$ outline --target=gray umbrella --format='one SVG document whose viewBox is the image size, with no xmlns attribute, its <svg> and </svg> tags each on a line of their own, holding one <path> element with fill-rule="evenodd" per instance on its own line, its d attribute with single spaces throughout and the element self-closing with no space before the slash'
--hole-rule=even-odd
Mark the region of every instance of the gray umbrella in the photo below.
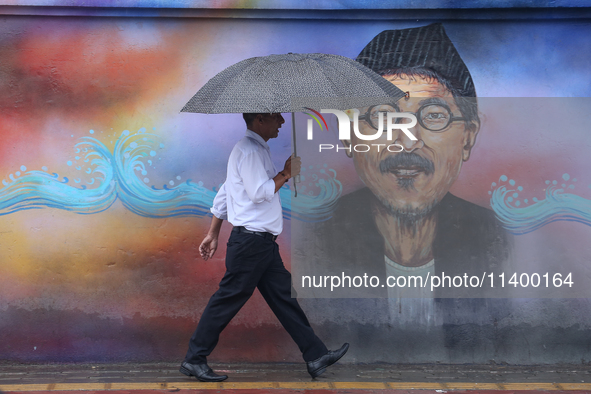
<svg viewBox="0 0 591 394">
<path fill-rule="evenodd" d="M 396 101 L 405 95 L 402 91 L 379 75 L 360 63 L 343 56 L 317 53 L 305 54 L 291 53 L 250 58 L 239 62 L 225 69 L 213 77 L 190 99 L 181 112 L 212 113 L 278 113 L 306 111 L 306 107 L 316 109 L 336 109 L 343 110 L 384 103 L 384 98 Z"/>
<path fill-rule="evenodd" d="M 223 70 L 212 78 L 190 99 L 180 112 L 209 113 L 292 113 L 292 121 L 294 152 L 297 156 L 295 140 L 295 119 L 293 113 L 306 111 L 310 108 L 318 110 L 323 109 L 332 109 L 343 110 L 396 101 L 405 95 L 394 85 L 367 67 L 351 59 L 337 55 L 317 53 L 301 54 L 290 53 L 250 58 L 239 62 Z"/>
</svg>

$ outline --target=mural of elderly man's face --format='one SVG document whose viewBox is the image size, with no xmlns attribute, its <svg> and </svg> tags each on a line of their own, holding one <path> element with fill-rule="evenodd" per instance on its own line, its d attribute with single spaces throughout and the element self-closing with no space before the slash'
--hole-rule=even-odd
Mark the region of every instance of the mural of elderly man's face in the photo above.
<svg viewBox="0 0 591 394">
<path fill-rule="evenodd" d="M 456 120 L 443 129 L 436 132 L 430 131 L 418 124 L 410 130 L 418 141 L 414 141 L 398 130 L 394 130 L 392 142 L 386 139 L 386 133 L 374 143 L 397 143 L 405 147 L 402 153 L 393 153 L 385 149 L 372 149 L 367 152 L 352 151 L 355 166 L 358 174 L 364 183 L 392 214 L 410 219 L 424 217 L 443 198 L 459 175 L 462 163 L 468 159 L 479 129 L 479 123 Z M 410 100 L 402 99 L 397 102 L 400 111 L 416 113 L 426 104 L 441 104 L 449 109 L 452 117 L 463 117 L 450 91 L 437 81 L 417 76 L 403 76 L 385 76 L 390 82 L 394 83 L 402 90 L 410 93 Z M 375 134 L 376 130 L 366 121 L 359 121 L 359 129 L 360 133 Z M 423 110 L 423 119 L 438 119 L 445 115 Z M 355 145 L 367 143 L 352 133 L 352 139 L 348 143 Z"/>
</svg>

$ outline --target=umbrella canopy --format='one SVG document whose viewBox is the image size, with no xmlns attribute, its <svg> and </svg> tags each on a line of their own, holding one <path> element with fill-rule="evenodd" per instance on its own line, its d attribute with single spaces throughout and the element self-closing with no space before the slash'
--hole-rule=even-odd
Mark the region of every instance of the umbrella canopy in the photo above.
<svg viewBox="0 0 591 394">
<path fill-rule="evenodd" d="M 269 113 L 302 112 L 307 108 L 344 110 L 395 101 L 404 96 L 403 92 L 394 85 L 367 67 L 351 59 L 337 55 L 315 53 L 303 54 L 289 53 L 285 54 L 250 58 L 239 62 L 223 70 L 211 79 L 190 99 L 181 112 L 208 113 Z"/>
</svg>

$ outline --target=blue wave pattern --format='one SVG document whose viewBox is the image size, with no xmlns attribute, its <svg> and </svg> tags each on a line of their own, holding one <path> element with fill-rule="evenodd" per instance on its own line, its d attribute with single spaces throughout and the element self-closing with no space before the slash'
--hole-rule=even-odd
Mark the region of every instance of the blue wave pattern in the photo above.
<svg viewBox="0 0 591 394">
<path fill-rule="evenodd" d="M 151 164 L 152 160 L 157 154 L 153 147 L 157 144 L 155 135 L 145 133 L 145 129 L 140 129 L 140 132 L 130 135 L 124 130 L 123 137 L 118 140 L 114 150 L 114 169 L 118 185 L 117 194 L 124 206 L 131 211 L 138 215 L 153 218 L 161 218 L 183 216 L 196 216 L 201 217 L 207 215 L 214 199 L 216 192 L 205 188 L 201 182 L 193 183 L 190 179 L 170 189 L 164 184 L 162 189 L 147 186 L 148 179 L 140 180 L 135 173 L 140 172 L 144 176 L 147 172 L 144 160 Z M 160 148 L 165 147 L 161 143 Z"/>
<path fill-rule="evenodd" d="M 490 202 L 492 208 L 505 228 L 513 234 L 526 234 L 553 222 L 560 221 L 570 221 L 582 223 L 591 227 L 591 201 L 575 194 L 566 192 L 575 188 L 576 178 L 571 179 L 569 174 L 562 174 L 563 182 L 546 180 L 545 198 L 541 200 L 534 197 L 532 200 L 520 198 L 520 193 L 524 191 L 522 186 L 518 186 L 514 180 L 502 175 L 499 179 L 499 184 L 493 182 L 491 186 L 494 190 L 488 192 L 492 196 Z"/>
<path fill-rule="evenodd" d="M 301 183 L 297 184 L 298 192 L 298 196 L 292 199 L 291 189 L 284 187 L 279 191 L 283 206 L 283 214 L 284 218 L 289 219 L 293 218 L 300 221 L 307 222 L 321 222 L 329 219 L 336 208 L 336 204 L 342 193 L 342 183 L 336 179 L 336 171 L 328 168 L 326 164 L 315 167 L 311 166 L 307 168 L 302 167 L 300 178 Z"/>
<path fill-rule="evenodd" d="M 89 138 L 83 138 L 76 146 L 77 151 L 83 150 L 87 151 L 85 158 L 92 166 L 91 173 L 94 179 L 88 184 L 94 184 L 97 180 L 98 186 L 88 190 L 86 185 L 75 187 L 69 185 L 69 179 L 65 177 L 60 181 L 58 173 L 51 174 L 43 171 L 29 171 L 20 176 L 20 172 L 16 172 L 16 180 L 13 174 L 9 175 L 12 182 L 2 181 L 4 186 L 0 191 L 0 216 L 23 210 L 45 208 L 58 208 L 82 214 L 91 214 L 101 212 L 110 207 L 116 198 L 116 184 L 114 180 L 113 168 L 110 163 L 111 153 L 102 145 L 97 145 Z M 21 170 L 26 172 L 26 167 L 22 166 Z M 81 182 L 77 179 L 77 183 Z"/>
<path fill-rule="evenodd" d="M 156 135 L 148 133 L 143 128 L 133 134 L 125 130 L 117 140 L 112 153 L 104 144 L 92 137 L 81 137 L 74 147 L 76 153 L 75 162 L 70 161 L 66 163 L 86 175 L 82 177 L 73 179 L 73 185 L 67 177 L 60 178 L 58 174 L 48 172 L 44 166 L 43 171 L 33 170 L 27 171 L 25 166 L 21 166 L 21 170 L 9 176 L 10 181 L 2 180 L 3 186 L 0 190 L 0 215 L 5 215 L 23 210 L 49 208 L 56 208 L 82 214 L 93 214 L 105 211 L 119 198 L 126 208 L 138 215 L 153 218 L 192 216 L 202 217 L 207 215 L 217 191 L 208 189 L 201 182 L 195 183 L 190 179 L 170 188 L 166 184 L 159 188 L 148 185 L 147 167 L 152 166 L 157 154 L 155 147 L 158 143 Z M 322 168 L 320 177 L 314 173 L 320 193 L 316 195 L 307 194 L 297 198 L 292 209 L 291 193 L 288 187 L 281 188 L 284 217 L 288 219 L 295 218 L 301 220 L 317 221 L 327 219 L 334 209 L 334 203 L 343 189 L 334 172 L 329 173 Z M 164 148 L 164 144 L 159 144 L 160 149 Z M 170 181 L 170 186 L 174 185 L 175 181 Z M 87 174 L 91 179 L 85 180 Z M 139 174 L 145 177 L 140 180 Z"/>
</svg>

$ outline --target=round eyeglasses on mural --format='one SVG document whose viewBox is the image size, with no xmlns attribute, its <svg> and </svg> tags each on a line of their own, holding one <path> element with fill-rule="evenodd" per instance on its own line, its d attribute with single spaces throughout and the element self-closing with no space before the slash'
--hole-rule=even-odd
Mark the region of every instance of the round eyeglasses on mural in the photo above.
<svg viewBox="0 0 591 394">
<path fill-rule="evenodd" d="M 366 121 L 374 130 L 387 130 L 386 126 L 379 129 L 380 123 L 385 124 L 387 117 L 386 113 L 397 112 L 402 112 L 415 115 L 420 126 L 425 129 L 434 132 L 444 132 L 448 127 L 452 123 L 456 121 L 465 121 L 467 118 L 454 116 L 450 108 L 446 105 L 433 103 L 428 103 L 423 105 L 415 112 L 402 111 L 395 105 L 376 105 L 369 107 L 365 114 L 358 118 Z M 397 118 L 395 123 L 402 123 L 404 118 Z"/>
</svg>

